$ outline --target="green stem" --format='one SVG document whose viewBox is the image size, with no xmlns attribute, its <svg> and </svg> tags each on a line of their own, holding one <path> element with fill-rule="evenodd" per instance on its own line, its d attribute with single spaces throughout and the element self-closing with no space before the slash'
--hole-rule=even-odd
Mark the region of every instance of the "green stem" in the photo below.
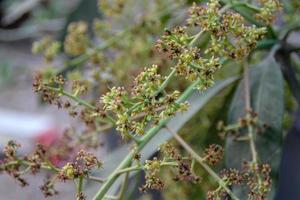
<svg viewBox="0 0 300 200">
<path fill-rule="evenodd" d="M 45 158 L 45 163 L 54 171 L 59 172 L 60 170 L 60 169 L 56 167 L 56 166 L 51 163 L 51 160 L 50 162 L 48 158 Z"/>
<path fill-rule="evenodd" d="M 132 111 L 133 111 L 137 108 L 142 105 L 142 102 L 140 102 L 135 104 L 125 112 L 128 112 L 126 113 L 130 115 Z"/>
<path fill-rule="evenodd" d="M 200 31 L 199 33 L 194 36 L 192 41 L 190 42 L 188 46 L 190 47 L 194 46 L 196 42 L 201 36 L 204 31 Z"/>
<path fill-rule="evenodd" d="M 120 175 L 124 173 L 133 172 L 131 171 L 136 171 L 144 169 L 144 166 L 138 165 L 130 167 L 129 167 L 119 170 L 118 173 Z M 175 162 L 163 162 L 159 165 L 162 166 L 177 166 L 177 163 Z"/>
<path fill-rule="evenodd" d="M 241 6 L 239 7 L 244 7 L 256 12 L 260 12 L 261 10 L 261 8 L 254 6 L 254 5 L 243 2 L 235 2 L 230 6 L 233 7 L 237 7 Z"/>
<path fill-rule="evenodd" d="M 50 86 L 46 86 L 47 88 L 48 89 L 56 92 L 71 99 L 76 102 L 80 105 L 82 105 L 90 109 L 94 110 L 98 109 L 96 107 L 84 100 L 64 90 L 60 88 L 55 88 Z M 115 123 L 115 121 L 111 116 L 107 115 L 107 120 L 103 119 L 100 119 L 98 120 L 104 123 L 110 123 L 114 125 Z"/>
<path fill-rule="evenodd" d="M 245 117 L 250 118 L 251 116 L 249 112 L 251 112 L 252 108 L 251 107 L 250 85 L 249 74 L 249 70 L 247 61 L 244 61 L 243 65 L 244 69 L 244 78 L 245 96 L 245 109 L 247 113 Z M 248 127 L 248 131 L 250 146 L 251 151 L 252 155 L 252 159 L 253 163 L 257 163 L 257 153 L 255 145 L 255 140 L 254 135 L 253 128 L 251 124 L 249 124 Z"/>
<path fill-rule="evenodd" d="M 175 74 L 176 72 L 176 68 L 174 67 L 170 74 L 168 76 L 162 84 L 155 93 L 154 96 L 156 96 L 162 92 L 166 87 L 172 78 Z"/>
<path fill-rule="evenodd" d="M 250 111 L 252 111 L 251 102 L 251 95 L 250 84 L 249 69 L 247 61 L 244 61 L 243 65 L 244 69 L 245 95 L 245 104 L 247 115 L 246 113 L 246 118 L 250 119 L 251 117 Z M 252 164 L 257 165 L 258 163 L 258 154 L 255 143 L 255 134 L 253 128 L 254 127 L 250 124 L 248 124 L 248 131 L 249 141 L 252 158 Z M 259 187 L 262 185 L 262 179 L 259 173 L 256 173 L 257 178 Z"/>
<path fill-rule="evenodd" d="M 80 105 L 82 105 L 88 108 L 95 110 L 96 108 L 96 107 L 84 100 L 64 90 L 60 88 L 56 88 L 49 86 L 47 86 L 46 85 L 47 89 L 49 89 L 56 92 L 69 98 L 76 102 Z"/>
<path fill-rule="evenodd" d="M 121 187 L 120 192 L 117 199 L 120 200 L 124 199 L 126 189 L 128 184 L 129 177 L 129 173 L 128 171 L 125 175 L 123 182 Z"/>
<path fill-rule="evenodd" d="M 83 182 L 84 177 L 82 176 L 81 175 L 78 179 L 77 189 L 77 193 L 80 194 L 82 192 Z"/>
<path fill-rule="evenodd" d="M 252 125 L 248 125 L 248 131 L 249 137 L 250 147 L 252 155 L 252 161 L 253 163 L 257 163 L 258 161 L 257 157 L 257 153 L 255 144 L 254 140 L 255 142 L 254 136 L 253 129 Z"/>
<path fill-rule="evenodd" d="M 107 180 L 99 177 L 91 176 L 87 176 L 87 178 L 85 179 L 89 180 L 100 183 L 103 183 Z"/>
<path fill-rule="evenodd" d="M 134 157 L 134 155 L 142 150 L 145 146 L 160 130 L 162 128 L 169 122 L 170 118 L 168 118 L 160 121 L 160 123 L 156 126 L 147 131 L 147 132 L 137 147 L 136 151 L 131 153 L 124 158 L 124 159 L 119 165 L 110 175 L 107 180 L 100 189 L 95 195 L 93 199 L 96 200 L 102 200 L 107 192 L 111 186 L 117 179 L 120 176 L 119 171 L 129 166 Z M 180 97 L 177 101 L 177 103 L 185 102 L 187 98 L 191 95 L 194 90 L 196 85 L 200 83 L 200 80 L 198 79 L 189 87 L 186 90 Z"/>
<path fill-rule="evenodd" d="M 106 200 L 118 200 L 118 197 L 109 195 L 107 195 L 103 198 Z"/>
<path fill-rule="evenodd" d="M 176 73 L 176 67 L 174 67 L 171 72 L 167 77 L 165 80 L 155 93 L 154 96 L 156 96 L 162 92 L 166 87 Z M 199 39 L 204 31 L 201 31 L 193 37 L 193 40 L 187 45 L 190 47 L 194 46 L 196 41 Z"/>
<path fill-rule="evenodd" d="M 33 165 L 35 164 L 28 162 L 30 161 L 20 160 L 15 160 L 17 161 L 13 161 L 0 165 L 0 169 L 4 169 L 10 166 L 15 165 L 34 166 Z M 41 164 L 41 168 L 44 169 L 54 172 L 55 172 L 55 173 L 60 171 L 60 169 L 52 166 L 48 166 L 50 165 L 46 162 L 45 162 Z"/>
<path fill-rule="evenodd" d="M 233 124 L 229 125 L 224 128 L 226 132 L 227 131 L 237 130 L 241 128 L 242 128 L 241 125 L 237 123 L 238 124 Z"/>
<path fill-rule="evenodd" d="M 18 171 L 17 174 L 19 175 L 23 175 L 30 171 L 31 170 L 31 166 L 27 166 L 25 170 L 21 171 Z"/>
</svg>

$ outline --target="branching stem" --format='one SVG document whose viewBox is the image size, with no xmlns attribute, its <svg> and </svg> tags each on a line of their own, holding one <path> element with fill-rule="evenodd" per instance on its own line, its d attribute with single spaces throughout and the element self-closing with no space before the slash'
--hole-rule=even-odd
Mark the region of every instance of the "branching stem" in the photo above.
<svg viewBox="0 0 300 200">
<path fill-rule="evenodd" d="M 250 88 L 249 73 L 248 65 L 247 61 L 244 61 L 243 65 L 244 67 L 244 78 L 245 96 L 245 103 L 246 117 L 248 118 L 252 117 L 251 116 L 250 112 L 252 111 L 251 104 Z M 255 137 L 253 129 L 253 127 L 250 123 L 248 126 L 248 131 L 250 146 L 252 157 L 252 159 L 253 163 L 257 163 L 257 152 L 255 144 Z"/>
<path fill-rule="evenodd" d="M 141 151 L 144 147 L 160 130 L 162 128 L 168 123 L 170 119 L 169 118 L 167 119 L 161 120 L 158 125 L 148 130 L 141 140 L 141 141 L 138 145 L 136 151 L 132 152 L 124 158 L 124 159 L 119 165 L 110 175 L 107 179 L 107 180 L 104 184 L 96 194 L 93 199 L 96 200 L 102 200 L 111 186 L 119 176 L 119 171 L 129 166 L 135 155 Z M 200 82 L 199 78 L 192 84 L 191 84 L 179 98 L 176 103 L 181 103 L 185 101 L 191 95 L 195 88 Z"/>
<path fill-rule="evenodd" d="M 177 141 L 192 157 L 208 172 L 218 183 L 230 196 L 233 200 L 239 200 L 239 198 L 228 188 L 226 183 L 204 162 L 204 158 L 200 157 L 180 136 L 174 131 L 168 127 L 166 125 L 165 127 L 173 136 Z"/>
<path fill-rule="evenodd" d="M 47 88 L 48 89 L 56 92 L 61 95 L 65 96 L 71 99 L 80 105 L 84 106 L 90 109 L 94 110 L 98 109 L 95 106 L 84 100 L 68 92 L 61 88 L 55 88 L 50 86 L 46 86 Z M 103 119 L 99 118 L 99 122 L 100 121 L 104 123 L 108 123 L 113 125 L 115 124 L 115 120 L 111 117 L 112 116 L 106 115 L 107 119 Z"/>
</svg>

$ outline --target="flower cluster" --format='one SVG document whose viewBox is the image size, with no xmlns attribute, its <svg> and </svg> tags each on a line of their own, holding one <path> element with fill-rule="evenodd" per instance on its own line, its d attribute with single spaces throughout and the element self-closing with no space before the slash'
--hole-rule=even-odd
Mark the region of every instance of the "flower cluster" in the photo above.
<svg viewBox="0 0 300 200">
<path fill-rule="evenodd" d="M 43 145 L 39 144 L 37 144 L 35 150 L 31 156 L 25 158 L 25 160 L 29 161 L 31 164 L 30 168 L 32 173 L 35 174 L 40 171 L 41 166 L 44 161 L 46 155 L 46 151 Z"/>
<path fill-rule="evenodd" d="M 80 150 L 77 155 L 74 162 L 69 162 L 60 170 L 59 175 L 59 179 L 64 181 L 67 180 L 72 180 L 80 177 L 81 176 L 88 176 L 90 172 L 93 168 L 99 168 L 102 166 L 102 162 L 98 160 L 96 156 L 91 153 L 87 152 L 83 150 Z"/>
<path fill-rule="evenodd" d="M 243 173 L 235 169 L 223 169 L 220 173 L 220 178 L 225 182 L 227 186 L 240 185 L 244 182 L 244 177 Z M 218 200 L 223 198 L 227 196 L 227 192 L 221 187 L 220 187 L 215 190 L 209 191 L 207 193 L 207 200 Z"/>
<path fill-rule="evenodd" d="M 76 200 L 86 200 L 86 196 L 81 192 L 76 195 Z"/>
<path fill-rule="evenodd" d="M 205 90 L 210 87 L 214 84 L 214 76 L 213 76 L 216 72 L 216 71 L 220 69 L 221 65 L 219 59 L 219 58 L 212 57 L 210 58 L 206 58 L 200 57 L 200 53 L 197 48 L 193 48 L 190 50 L 184 50 L 182 54 L 180 56 L 177 64 L 175 67 L 177 70 L 177 74 L 181 76 L 186 78 L 191 81 L 195 81 L 198 77 L 201 81 L 201 83 L 202 84 L 198 85 L 198 89 L 203 90 Z"/>
<path fill-rule="evenodd" d="M 215 57 L 205 58 L 201 55 L 200 49 L 195 47 L 190 47 L 191 38 L 186 32 L 186 27 L 177 27 L 171 31 L 167 30 L 162 38 L 157 42 L 156 47 L 158 50 L 167 54 L 169 58 L 173 59 L 177 59 L 178 61 L 175 67 L 176 74 L 186 79 L 194 82 L 197 78 L 201 78 L 201 83 L 199 86 L 199 90 L 204 90 L 213 85 L 213 75 L 221 66 L 219 58 Z"/>
<path fill-rule="evenodd" d="M 223 11 L 218 0 L 212 0 L 205 6 L 199 6 L 194 3 L 190 10 L 190 17 L 188 20 L 188 26 L 195 26 L 200 27 L 201 33 L 191 36 L 187 32 L 187 27 L 177 27 L 171 31 L 167 29 L 163 37 L 157 42 L 156 47 L 159 51 L 166 53 L 170 59 L 176 59 L 178 64 L 174 67 L 178 76 L 179 75 L 191 81 L 198 79 L 200 79 L 201 83 L 198 87 L 200 90 L 204 90 L 213 85 L 214 81 L 214 75 L 221 67 L 221 58 L 225 57 L 236 60 L 240 60 L 247 56 L 253 48 L 255 48 L 257 41 L 261 39 L 266 32 L 266 28 L 258 28 L 254 26 L 247 26 L 243 17 L 239 14 L 232 11 Z M 210 32 L 210 41 L 207 49 L 203 51 L 196 47 L 192 47 L 192 46 L 197 38 L 202 32 Z"/>
<path fill-rule="evenodd" d="M 18 148 L 20 148 L 20 145 L 14 141 L 9 141 L 5 147 L 4 148 L 4 157 L 1 161 L 0 173 L 1 172 L 5 172 L 10 176 L 12 177 L 23 187 L 27 186 L 28 184 L 26 180 L 22 178 L 20 173 L 18 173 L 22 170 L 21 167 L 21 163 L 18 162 L 17 153 Z"/>
<path fill-rule="evenodd" d="M 166 160 L 170 159 L 175 161 L 177 164 L 177 174 L 174 180 L 178 181 L 178 180 L 182 181 L 186 181 L 193 182 L 195 183 L 200 181 L 200 177 L 196 176 L 192 171 L 190 162 L 191 163 L 190 159 L 183 159 L 183 156 L 179 153 L 177 149 L 169 143 L 164 143 L 166 144 L 161 145 L 159 150 L 163 153 L 164 157 L 165 161 Z"/>
<path fill-rule="evenodd" d="M 160 51 L 166 53 L 170 59 L 179 58 L 183 51 L 187 48 L 188 44 L 190 41 L 189 35 L 186 32 L 186 27 L 176 26 L 173 30 L 169 30 L 167 29 L 162 37 L 157 41 L 156 48 Z"/>
<path fill-rule="evenodd" d="M 245 185 L 248 189 L 248 194 L 249 200 L 262 200 L 266 199 L 267 195 L 271 188 L 271 180 L 270 175 L 271 169 L 268 164 L 264 164 L 260 165 L 256 163 L 250 162 L 245 162 L 242 171 L 235 169 L 225 169 L 220 172 L 220 177 L 226 184 L 228 186 L 238 185 L 241 186 Z M 227 195 L 227 193 L 224 188 L 219 188 L 213 191 L 209 191 L 207 194 L 207 200 L 216 200 Z"/>
<path fill-rule="evenodd" d="M 193 172 L 191 168 L 191 159 L 186 159 L 180 154 L 176 148 L 169 143 L 166 143 L 160 146 L 159 150 L 163 155 L 164 158 L 163 161 L 157 159 L 156 157 L 152 160 L 146 160 L 144 167 L 144 170 L 146 174 L 145 177 L 146 182 L 140 189 L 140 191 L 144 192 L 150 189 L 154 189 L 158 190 L 163 189 L 164 183 L 160 175 L 161 169 L 163 166 L 172 168 L 176 169 L 177 173 L 173 180 L 178 181 L 186 181 L 195 183 L 200 181 L 200 177 L 196 176 Z"/>
<path fill-rule="evenodd" d="M 229 168 L 231 169 L 224 169 L 220 172 L 220 176 L 224 182 L 226 182 L 229 186 L 234 185 L 238 185 L 242 184 L 243 180 L 244 180 L 244 176 L 242 172 L 240 172 L 236 169 Z"/>
<path fill-rule="evenodd" d="M 43 193 L 46 198 L 49 197 L 53 196 L 58 194 L 58 192 L 54 187 L 54 185 L 51 179 L 47 178 L 44 181 L 44 183 L 41 187 L 40 185 L 40 189 Z"/>
<path fill-rule="evenodd" d="M 263 199 L 261 200 L 266 199 L 267 195 L 271 189 L 271 185 L 272 183 L 270 175 L 271 169 L 271 167 L 267 164 L 260 164 L 249 162 L 245 162 L 244 165 L 244 175 L 246 183 L 249 189 L 249 199 L 252 200 Z"/>
<path fill-rule="evenodd" d="M 65 181 L 66 180 L 72 180 L 80 177 L 83 178 L 88 178 L 90 171 L 94 168 L 99 168 L 102 166 L 102 162 L 97 159 L 92 153 L 87 152 L 81 149 L 77 154 L 74 162 L 69 162 L 61 168 L 55 166 L 48 158 L 51 153 L 46 150 L 45 147 L 39 144 L 37 145 L 35 150 L 31 154 L 24 156 L 18 155 L 17 151 L 20 147 L 20 145 L 13 141 L 9 141 L 5 147 L 3 153 L 4 157 L 0 161 L 0 173 L 5 172 L 19 182 L 23 187 L 28 185 L 27 181 L 23 178 L 23 175 L 30 173 L 34 174 L 38 173 L 42 169 L 47 170 L 53 172 L 53 175 L 47 174 L 46 178 L 40 188 L 43 193 L 45 197 L 52 196 L 59 193 L 54 187 L 55 183 L 59 180 Z M 83 194 L 77 193 L 77 199 L 85 199 Z"/>
<path fill-rule="evenodd" d="M 26 156 L 21 156 L 17 154 L 17 150 L 22 146 L 13 141 L 9 141 L 5 147 L 3 153 L 4 151 L 4 157 L 1 161 L 0 166 L 0 172 L 4 171 L 5 172 L 19 182 L 21 186 L 25 186 L 29 184 L 22 178 L 22 174 L 23 175 L 30 172 L 34 174 L 38 173 L 43 166 L 45 166 L 46 152 L 46 150 L 44 146 L 40 144 L 37 144 L 35 150 L 30 155 Z M 54 166 L 50 165 L 50 161 L 47 161 L 49 169 L 51 169 L 55 170 Z"/>
<path fill-rule="evenodd" d="M 260 200 L 266 199 L 268 192 L 270 191 L 271 183 L 270 173 L 271 169 L 268 164 L 260 164 L 253 158 L 252 162 L 243 162 L 243 170 L 240 172 L 238 172 L 239 176 L 235 176 L 237 181 L 237 178 L 239 178 L 238 184 L 244 183 L 243 184 L 247 185 L 248 189 L 248 193 L 249 199 L 253 200 L 262 199 Z M 252 138 L 246 134 L 245 130 L 251 126 L 253 131 L 252 133 L 260 133 L 264 131 L 268 126 L 259 122 L 257 113 L 250 110 L 246 111 L 246 117 L 240 118 L 236 124 L 226 126 L 222 123 L 219 124 L 219 129 L 223 138 L 226 135 L 234 135 L 236 140 L 248 140 L 250 143 L 253 138 Z M 220 195 L 220 193 L 214 193 L 216 196 Z M 226 179 L 224 179 L 224 175 L 223 177 L 224 181 L 229 181 Z M 237 172 L 236 169 L 234 175 Z M 225 171 L 227 175 L 229 173 Z M 236 182 L 232 184 L 237 184 Z"/>
<path fill-rule="evenodd" d="M 221 5 L 218 0 L 210 0 L 206 7 L 194 4 L 190 11 L 190 17 L 188 20 L 188 24 L 195 26 L 200 26 L 201 30 L 205 31 L 210 33 L 211 41 L 210 47 L 205 52 L 214 55 L 224 56 L 231 59 L 240 60 L 247 56 L 256 45 L 257 41 L 261 39 L 266 32 L 266 28 L 258 28 L 255 26 L 247 26 L 243 17 L 238 13 L 231 11 L 222 10 Z"/>
<path fill-rule="evenodd" d="M 76 102 L 78 96 L 82 95 L 88 91 L 90 85 L 89 82 L 81 79 L 76 79 L 67 83 L 65 79 L 62 75 L 53 75 L 53 71 L 49 73 L 51 74 L 47 74 L 47 72 L 40 72 L 35 75 L 33 85 L 35 92 L 40 94 L 43 101 L 57 106 L 59 108 L 63 108 L 67 109 L 72 117 L 79 115 L 81 120 L 90 128 L 95 128 L 95 119 L 101 117 L 105 117 L 105 116 L 99 107 L 90 104 L 84 101 L 86 103 L 90 105 L 85 105 L 81 102 Z M 71 99 L 75 101 L 75 103 L 71 103 L 67 98 L 63 98 L 64 95 Z M 70 86 L 71 88 L 71 92 L 67 92 L 64 88 Z M 81 109 L 82 110 L 78 109 L 78 105 L 85 106 Z"/>
<path fill-rule="evenodd" d="M 251 126 L 253 127 L 255 132 L 258 133 L 264 133 L 269 126 L 265 123 L 260 122 L 258 117 L 257 113 L 256 113 L 252 111 L 247 111 L 248 114 L 244 117 L 239 118 L 238 122 L 236 124 L 232 124 L 225 126 L 223 122 L 221 120 L 218 124 L 217 128 L 219 132 L 220 137 L 224 139 L 226 135 L 231 135 L 235 136 L 237 140 L 238 140 L 241 135 L 242 138 L 243 134 L 241 134 L 246 127 Z"/>
<path fill-rule="evenodd" d="M 45 37 L 39 41 L 34 42 L 32 48 L 32 52 L 35 54 L 43 54 L 44 57 L 47 62 L 51 62 L 54 58 L 59 52 L 61 48 L 61 44 L 59 43 L 60 42 L 54 41 L 49 37 Z"/>
<path fill-rule="evenodd" d="M 117 126 L 117 130 L 121 132 L 122 136 L 126 137 L 133 133 L 134 134 L 143 135 L 147 124 L 152 121 L 154 125 L 158 123 L 161 120 L 174 115 L 177 112 L 186 110 L 188 105 L 187 103 L 177 103 L 176 101 L 179 96 L 179 91 L 174 91 L 173 93 L 164 95 L 157 94 L 165 78 L 158 74 L 158 67 L 155 65 L 147 69 L 136 77 L 131 92 L 126 91 L 123 87 L 114 87 L 105 95 L 101 99 L 104 106 L 104 110 L 113 112 L 117 118 L 116 124 Z"/>
<path fill-rule="evenodd" d="M 220 145 L 212 144 L 208 147 L 210 148 L 205 149 L 204 155 L 203 157 L 205 161 L 206 162 L 211 165 L 215 165 L 216 164 L 221 160 L 222 160 L 224 152 L 224 150 Z"/>
<path fill-rule="evenodd" d="M 275 13 L 281 10 L 282 8 L 282 4 L 277 0 L 258 0 L 258 2 L 262 8 L 260 8 L 259 12 L 255 15 L 257 19 L 262 21 L 267 24 L 271 24 L 275 21 L 276 15 L 275 17 Z"/>
<path fill-rule="evenodd" d="M 89 87 L 89 82 L 85 80 L 76 80 L 72 81 L 72 92 L 74 96 L 78 96 L 84 94 L 88 91 Z"/>
<path fill-rule="evenodd" d="M 34 77 L 33 87 L 35 92 L 41 94 L 42 98 L 43 101 L 49 103 L 49 104 L 53 104 L 58 106 L 58 108 L 61 108 L 63 104 L 61 100 L 60 101 L 60 96 L 59 92 L 55 91 L 51 89 L 51 86 L 57 86 L 55 87 L 61 89 L 63 88 L 65 84 L 65 78 L 64 80 L 63 76 L 50 76 L 50 78 L 48 80 L 46 76 L 41 73 L 37 73 Z"/>
<path fill-rule="evenodd" d="M 141 187 L 138 189 L 142 192 L 144 192 L 150 189 L 160 190 L 163 189 L 164 185 L 164 184 L 161 178 L 160 179 L 161 161 L 156 158 L 152 159 L 154 160 L 146 160 L 144 168 L 146 174 L 145 176 L 145 180 L 146 180 L 145 184 Z"/>
<path fill-rule="evenodd" d="M 85 52 L 86 52 L 87 49 L 89 45 L 88 28 L 88 26 L 86 22 L 81 21 L 79 22 L 75 22 L 71 23 L 68 27 L 68 33 L 64 42 L 64 49 L 66 53 L 72 56 L 77 56 Z"/>
</svg>

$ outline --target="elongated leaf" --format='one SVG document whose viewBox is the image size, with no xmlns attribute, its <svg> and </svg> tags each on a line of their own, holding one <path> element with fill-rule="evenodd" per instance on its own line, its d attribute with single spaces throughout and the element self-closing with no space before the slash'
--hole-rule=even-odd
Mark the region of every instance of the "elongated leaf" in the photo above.
<svg viewBox="0 0 300 200">
<path fill-rule="evenodd" d="M 251 104 L 252 108 L 258 115 L 259 123 L 266 123 L 269 127 L 263 134 L 256 134 L 255 142 L 259 157 L 259 160 L 263 163 L 270 163 L 273 171 L 276 174 L 280 158 L 280 151 L 282 140 L 282 122 L 284 110 L 284 103 L 283 80 L 280 68 L 273 58 L 273 53 L 271 53 L 262 63 L 257 66 L 253 66 L 250 71 L 249 80 L 250 78 Z M 227 167 L 240 169 L 243 161 L 246 160 L 251 160 L 251 154 L 249 141 L 235 141 L 232 137 L 228 137 L 226 143 L 226 163 Z M 245 99 L 244 80 L 242 80 L 239 85 L 232 101 L 228 116 L 228 123 L 231 124 L 237 123 L 238 119 L 245 116 Z M 246 198 L 245 196 L 241 198 Z"/>
<path fill-rule="evenodd" d="M 167 126 L 172 128 L 174 131 L 178 131 L 188 120 L 202 108 L 203 108 L 206 103 L 218 93 L 238 79 L 237 77 L 233 77 L 217 83 L 216 82 L 215 86 L 203 93 L 196 91 L 189 97 L 188 101 L 190 104 L 189 110 L 186 112 L 177 114 L 174 118 L 170 120 Z M 104 161 L 104 169 L 100 171 L 102 173 L 98 176 L 110 174 L 118 165 L 122 160 L 129 152 L 129 145 L 124 145 L 110 154 Z M 153 155 L 157 150 L 160 145 L 172 138 L 172 136 L 169 132 L 162 128 L 157 134 L 144 148 L 141 153 L 142 157 L 141 160 L 142 162 Z M 120 184 L 120 178 L 113 186 L 110 190 L 111 193 L 114 193 L 118 188 Z M 87 192 L 90 194 L 94 194 L 94 190 L 97 188 L 91 188 L 91 192 Z M 135 175 L 132 172 L 131 175 Z"/>
</svg>

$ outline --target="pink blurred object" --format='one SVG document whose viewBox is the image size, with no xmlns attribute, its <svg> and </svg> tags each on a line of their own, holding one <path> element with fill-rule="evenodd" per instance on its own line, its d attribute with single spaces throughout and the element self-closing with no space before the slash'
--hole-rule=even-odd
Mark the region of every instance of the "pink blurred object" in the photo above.
<svg viewBox="0 0 300 200">
<path fill-rule="evenodd" d="M 52 144 L 57 140 L 58 136 L 58 131 L 54 129 L 52 129 L 47 130 L 38 134 L 37 137 L 37 143 L 38 143 L 42 144 L 46 146 L 50 146 Z"/>
</svg>

